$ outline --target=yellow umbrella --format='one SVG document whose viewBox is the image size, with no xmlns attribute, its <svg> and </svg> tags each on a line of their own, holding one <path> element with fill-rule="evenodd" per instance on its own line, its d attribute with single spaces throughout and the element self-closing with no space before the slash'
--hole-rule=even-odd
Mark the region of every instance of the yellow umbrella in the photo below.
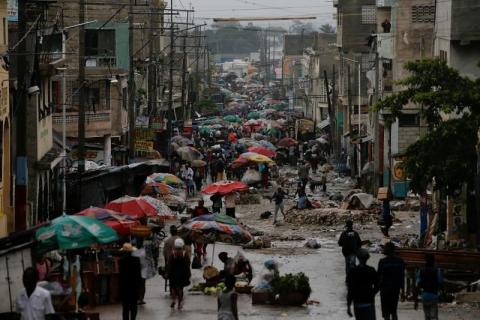
<svg viewBox="0 0 480 320">
<path fill-rule="evenodd" d="M 241 154 L 240 157 L 252 162 L 263 163 L 273 164 L 275 163 L 273 160 L 266 156 L 253 152 L 248 152 Z"/>
</svg>

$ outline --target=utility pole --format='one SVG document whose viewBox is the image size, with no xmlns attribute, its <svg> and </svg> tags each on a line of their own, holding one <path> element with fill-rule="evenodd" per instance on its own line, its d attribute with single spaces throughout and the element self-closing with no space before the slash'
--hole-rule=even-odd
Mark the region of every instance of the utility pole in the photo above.
<svg viewBox="0 0 480 320">
<path fill-rule="evenodd" d="M 22 41 L 18 46 L 18 82 L 17 101 L 18 99 L 18 109 L 16 113 L 17 122 L 16 135 L 17 133 L 16 154 L 16 162 L 15 193 L 15 216 L 12 229 L 16 231 L 26 230 L 27 226 L 27 185 L 28 181 L 27 150 L 27 85 L 28 80 L 26 62 L 26 41 Z M 18 11 L 19 17 L 18 28 L 19 38 L 25 35 L 27 22 L 26 0 L 18 0 Z"/>
<path fill-rule="evenodd" d="M 85 20 L 85 0 L 80 0 L 79 5 L 79 25 L 80 23 L 79 32 L 79 72 L 78 76 L 79 94 L 79 110 L 78 133 L 78 176 L 79 174 L 78 194 L 79 200 L 78 205 L 80 210 L 83 208 L 82 203 L 82 176 L 85 170 L 85 98 L 86 92 L 85 87 L 86 83 L 85 78 L 85 28 L 84 24 Z"/>
<path fill-rule="evenodd" d="M 374 111 L 373 113 L 374 129 L 374 139 L 373 137 L 374 145 L 374 157 L 373 155 L 374 163 L 374 179 L 373 184 L 374 192 L 375 196 L 380 185 L 379 176 L 379 165 L 380 157 L 383 157 L 383 155 L 379 155 L 380 146 L 379 145 L 379 121 L 378 112 Z M 380 67 L 378 50 L 377 49 L 375 60 L 375 86 L 374 99 L 374 103 L 377 103 L 379 99 L 379 77 L 380 73 L 379 68 Z"/>
<path fill-rule="evenodd" d="M 349 128 L 350 138 L 352 135 L 353 128 L 352 121 L 352 116 L 354 112 L 353 108 L 352 99 L 352 88 L 351 73 L 351 69 L 349 64 L 347 67 L 347 82 L 348 90 L 347 88 L 348 96 L 348 112 Z M 349 164 L 351 169 L 352 177 L 355 170 L 355 164 L 351 162 L 354 160 L 352 158 Z M 349 149 L 348 153 L 350 153 L 353 155 L 353 151 L 352 154 L 350 151 L 350 146 Z"/>
<path fill-rule="evenodd" d="M 129 26 L 129 65 L 128 88 L 128 107 L 129 129 L 129 162 L 132 163 L 135 157 L 135 111 L 135 96 L 136 90 L 135 85 L 134 62 L 134 43 L 133 39 L 134 29 L 134 18 L 133 9 L 135 0 L 129 0 L 129 14 L 128 18 Z"/>
<path fill-rule="evenodd" d="M 171 159 L 171 147 L 170 143 L 172 136 L 172 121 L 173 99 L 173 88 L 174 56 L 175 52 L 174 50 L 175 46 L 174 41 L 174 35 L 173 12 L 173 0 L 170 0 L 170 44 L 169 67 L 169 92 L 168 96 L 169 102 L 168 100 L 167 122 L 168 142 L 167 140 L 168 148 L 168 156 L 169 162 Z"/>
<path fill-rule="evenodd" d="M 335 64 L 333 64 L 332 67 L 332 106 L 334 119 L 330 119 L 330 126 L 333 133 L 333 138 L 332 143 L 334 148 L 333 152 L 334 152 L 335 159 L 339 159 L 340 152 L 339 145 L 339 136 L 337 120 L 338 115 L 337 117 L 338 111 L 336 105 L 337 101 L 336 90 L 336 71 Z"/>
<path fill-rule="evenodd" d="M 158 20 L 157 22 L 158 9 L 155 4 L 151 4 L 150 9 L 150 19 L 149 42 L 149 54 L 148 77 L 148 107 L 149 115 L 156 114 L 157 90 L 157 75 L 156 68 L 157 56 L 154 54 L 158 52 L 158 47 L 155 40 L 157 33 L 161 31 L 158 28 Z"/>
<path fill-rule="evenodd" d="M 187 62 L 187 57 L 186 42 L 188 35 L 188 31 L 186 30 L 184 35 L 183 38 L 183 44 L 182 48 L 183 52 L 182 63 L 182 69 L 181 90 L 181 104 L 183 115 L 183 120 L 187 120 L 187 110 L 186 101 L 185 96 L 186 98 L 186 84 Z M 186 25 L 186 29 L 190 28 L 189 27 L 189 13 L 187 10 Z"/>
<path fill-rule="evenodd" d="M 330 146 L 330 153 L 332 150 L 333 143 L 334 137 L 333 131 L 334 129 L 332 124 L 333 122 L 334 114 L 332 104 L 330 97 L 330 95 L 331 91 L 329 87 L 327 71 L 325 69 L 324 71 L 324 82 L 326 93 L 327 100 L 328 110 L 330 121 L 330 130 L 329 139 L 331 143 Z"/>
</svg>

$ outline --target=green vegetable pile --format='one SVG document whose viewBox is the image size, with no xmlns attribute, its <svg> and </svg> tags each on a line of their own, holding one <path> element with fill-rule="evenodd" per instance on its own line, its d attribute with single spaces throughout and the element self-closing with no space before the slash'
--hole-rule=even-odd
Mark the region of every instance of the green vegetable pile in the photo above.
<svg viewBox="0 0 480 320">
<path fill-rule="evenodd" d="M 301 293 L 303 295 L 308 299 L 312 291 L 309 282 L 309 278 L 303 273 L 292 274 L 290 273 L 283 276 L 276 275 L 272 281 L 271 285 L 274 293 L 281 295 L 286 295 L 293 292 Z"/>
</svg>

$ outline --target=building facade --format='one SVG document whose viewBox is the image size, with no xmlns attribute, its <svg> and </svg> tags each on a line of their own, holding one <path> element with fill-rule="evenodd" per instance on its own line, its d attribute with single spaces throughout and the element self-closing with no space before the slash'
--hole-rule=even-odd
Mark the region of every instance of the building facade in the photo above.
<svg viewBox="0 0 480 320">
<path fill-rule="evenodd" d="M 11 183 L 10 148 L 10 131 L 11 125 L 10 121 L 9 102 L 10 104 L 8 61 L 7 55 L 8 45 L 8 24 L 7 1 L 2 1 L 0 5 L 0 91 L 0 160 L 1 164 L 0 168 L 0 237 L 5 236 L 9 230 L 13 230 L 13 221 L 11 200 Z"/>
</svg>

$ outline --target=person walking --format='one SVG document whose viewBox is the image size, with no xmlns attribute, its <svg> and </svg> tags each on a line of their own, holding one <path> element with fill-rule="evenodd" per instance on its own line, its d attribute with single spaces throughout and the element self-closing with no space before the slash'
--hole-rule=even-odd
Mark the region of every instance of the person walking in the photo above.
<svg viewBox="0 0 480 320">
<path fill-rule="evenodd" d="M 387 198 L 382 201 L 382 216 L 384 224 L 383 228 L 381 230 L 385 237 L 389 239 L 389 230 L 393 223 L 392 219 L 390 203 L 390 200 Z"/>
<path fill-rule="evenodd" d="M 356 261 L 356 255 L 357 251 L 361 248 L 361 240 L 359 234 L 353 230 L 353 223 L 350 219 L 346 223 L 346 229 L 342 232 L 338 242 L 339 246 L 342 247 L 342 254 L 344 255 L 346 267 L 346 275 L 348 276 L 350 270 L 355 267 Z"/>
<path fill-rule="evenodd" d="M 119 290 L 120 300 L 122 304 L 122 320 L 135 320 L 137 313 L 137 305 L 142 283 L 141 268 L 141 263 L 139 258 L 132 255 L 132 253 L 137 249 L 130 243 L 124 243 L 121 250 L 122 256 L 119 261 Z"/>
<path fill-rule="evenodd" d="M 212 155 L 213 158 L 210 163 L 210 168 L 211 182 L 214 183 L 217 181 L 217 164 L 219 160 L 214 156 L 216 155 Z"/>
<path fill-rule="evenodd" d="M 194 181 L 196 189 L 197 192 L 201 192 L 202 184 L 205 177 L 205 166 L 203 166 L 195 169 L 194 174 Z"/>
<path fill-rule="evenodd" d="M 179 311 L 183 308 L 183 288 L 191 283 L 190 282 L 191 273 L 190 266 L 190 260 L 185 250 L 185 245 L 184 241 L 180 238 L 175 240 L 174 249 L 171 255 L 170 255 L 167 272 L 171 294 L 172 299 L 171 308 L 174 308 L 176 303 Z"/>
<path fill-rule="evenodd" d="M 224 179 L 225 162 L 222 157 L 219 157 L 219 158 L 216 163 L 217 181 L 223 181 Z"/>
<path fill-rule="evenodd" d="M 323 171 L 321 178 L 322 190 L 323 194 L 326 194 L 327 188 L 327 174 L 324 172 Z"/>
<path fill-rule="evenodd" d="M 378 275 L 381 303 L 382 317 L 386 320 L 398 320 L 397 310 L 400 295 L 403 302 L 404 296 L 405 263 L 401 258 L 395 255 L 395 245 L 391 242 L 385 243 L 384 252 L 386 257 L 382 258 L 379 262 L 377 271 Z"/>
<path fill-rule="evenodd" d="M 269 180 L 270 170 L 269 165 L 266 163 L 264 163 L 261 169 L 262 184 L 263 184 L 264 189 L 268 189 L 269 184 Z"/>
<path fill-rule="evenodd" d="M 180 238 L 178 235 L 178 231 L 177 226 L 171 224 L 170 229 L 170 237 L 167 238 L 164 243 L 163 250 L 163 255 L 165 264 L 165 268 L 167 268 L 168 264 L 168 260 L 171 255 L 173 251 L 174 245 L 176 239 Z"/>
<path fill-rule="evenodd" d="M 231 192 L 225 195 L 225 199 L 226 215 L 227 215 L 233 218 L 236 218 L 235 214 L 236 206 L 236 202 L 239 198 L 239 196 L 238 192 Z"/>
<path fill-rule="evenodd" d="M 352 317 L 351 306 L 353 303 L 355 319 L 358 320 L 376 320 L 375 309 L 375 302 L 374 304 L 375 296 L 379 290 L 378 283 L 377 274 L 374 268 L 366 264 L 369 258 L 368 250 L 363 249 L 359 249 L 357 255 L 360 265 L 353 267 L 347 276 L 347 286 L 348 290 L 347 297 L 347 312 L 350 317 Z"/>
<path fill-rule="evenodd" d="M 303 187 L 304 188 L 305 188 L 308 182 L 309 178 L 309 171 L 310 169 L 308 165 L 304 162 L 302 163 L 301 163 L 298 169 L 298 174 Z"/>
<path fill-rule="evenodd" d="M 235 284 L 236 280 L 234 276 L 227 274 L 225 281 L 226 288 L 218 295 L 218 320 L 239 320 L 238 315 L 237 300 L 238 296 L 234 289 Z"/>
<path fill-rule="evenodd" d="M 210 198 L 210 199 L 212 202 L 212 212 L 215 213 L 220 213 L 222 206 L 222 198 L 220 194 L 218 193 L 214 193 Z"/>
<path fill-rule="evenodd" d="M 425 318 L 425 320 L 438 320 L 438 293 L 443 283 L 443 276 L 441 270 L 435 266 L 435 259 L 433 254 L 427 254 L 425 257 L 425 267 L 419 272 L 417 276 L 415 298 L 415 310 L 418 310 L 418 294 L 421 292 L 422 301 Z"/>
<path fill-rule="evenodd" d="M 274 215 L 274 220 L 273 222 L 274 226 L 277 222 L 277 219 L 278 211 L 282 211 L 281 212 L 285 220 L 284 205 L 284 200 L 287 195 L 287 193 L 280 187 L 279 186 L 273 195 L 272 198 L 273 199 L 275 204 Z"/>
<path fill-rule="evenodd" d="M 45 320 L 46 315 L 56 313 L 52 304 L 50 292 L 38 286 L 37 285 L 39 277 L 38 271 L 33 267 L 29 267 L 24 270 L 22 279 L 23 281 L 24 289 L 22 289 L 17 297 L 15 306 L 16 312 L 20 314 L 22 320 Z"/>
</svg>

